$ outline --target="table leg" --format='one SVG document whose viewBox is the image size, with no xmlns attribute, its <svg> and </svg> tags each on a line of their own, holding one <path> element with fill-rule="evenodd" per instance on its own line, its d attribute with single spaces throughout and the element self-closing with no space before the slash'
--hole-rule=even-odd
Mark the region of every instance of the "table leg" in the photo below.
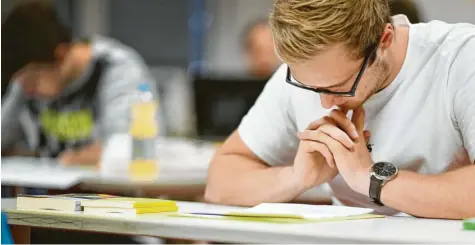
<svg viewBox="0 0 475 245">
<path fill-rule="evenodd" d="M 11 231 L 14 243 L 17 244 L 30 244 L 31 242 L 30 237 L 31 239 L 31 227 L 27 226 L 17 225 L 10 225 L 11 229 Z"/>
</svg>

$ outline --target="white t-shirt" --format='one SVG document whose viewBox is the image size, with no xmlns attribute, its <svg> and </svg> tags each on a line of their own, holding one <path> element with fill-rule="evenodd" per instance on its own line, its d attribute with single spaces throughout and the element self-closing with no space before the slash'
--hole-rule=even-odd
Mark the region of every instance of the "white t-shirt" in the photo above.
<svg viewBox="0 0 475 245">
<path fill-rule="evenodd" d="M 448 169 L 457 154 L 466 149 L 472 164 L 475 160 L 475 26 L 470 24 L 448 24 L 437 20 L 429 23 L 411 24 L 407 21 L 405 24 L 409 26 L 409 43 L 406 58 L 400 72 L 390 85 L 369 99 L 364 105 L 366 116 L 365 120 L 366 128 L 371 132 L 372 158 L 374 162 L 388 161 L 404 169 L 412 169 L 420 173 L 431 174 L 441 173 Z M 330 110 L 322 108 L 318 94 L 285 83 L 286 65 L 282 65 L 270 80 L 254 106 L 243 119 L 238 131 L 245 144 L 260 158 L 271 165 L 288 164 L 293 162 L 299 143 L 296 133 L 305 130 L 309 123 L 328 114 Z M 340 175 L 329 183 L 335 197 L 343 204 L 373 208 L 380 212 L 389 214 L 396 211 L 388 208 L 381 208 L 373 204 L 370 198 L 353 191 L 348 187 Z M 401 19 L 396 19 L 395 24 L 400 25 Z"/>
</svg>

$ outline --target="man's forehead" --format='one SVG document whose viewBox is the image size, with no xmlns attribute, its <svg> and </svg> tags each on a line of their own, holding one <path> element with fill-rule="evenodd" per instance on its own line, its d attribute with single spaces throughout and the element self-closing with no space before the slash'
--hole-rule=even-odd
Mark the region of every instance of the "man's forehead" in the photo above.
<svg viewBox="0 0 475 245">
<path fill-rule="evenodd" d="M 307 84 L 307 85 L 316 86 L 321 86 L 325 87 L 334 85 L 334 84 L 343 82 L 352 77 L 357 73 L 361 66 L 361 60 L 355 60 L 350 57 L 347 52 L 345 52 L 341 49 L 332 49 L 322 53 L 305 62 L 292 64 L 289 65 L 293 78 L 304 83 L 309 82 L 313 84 Z M 320 84 L 314 84 L 315 83 L 322 83 Z"/>
</svg>

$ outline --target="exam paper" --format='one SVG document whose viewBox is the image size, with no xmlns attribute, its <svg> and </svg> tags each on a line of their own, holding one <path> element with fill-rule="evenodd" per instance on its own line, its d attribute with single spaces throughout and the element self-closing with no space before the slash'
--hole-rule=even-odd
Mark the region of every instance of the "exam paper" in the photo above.
<svg viewBox="0 0 475 245">
<path fill-rule="evenodd" d="M 354 216 L 372 213 L 374 209 L 342 206 L 322 205 L 291 204 L 287 203 L 264 203 L 259 205 L 240 212 L 244 214 L 249 214 L 253 216 L 272 217 L 279 217 L 298 216 L 302 218 L 309 219 L 331 218 L 340 217 L 345 217 Z"/>
<path fill-rule="evenodd" d="M 373 209 L 341 206 L 323 205 L 289 204 L 291 203 L 264 203 L 251 208 L 228 210 L 220 208 L 215 209 L 211 208 L 206 210 L 201 209 L 199 212 L 189 212 L 198 215 L 215 215 L 230 216 L 253 217 L 280 218 L 291 218 L 314 219 L 332 218 L 356 216 L 373 213 Z M 179 210 L 181 212 L 192 211 L 190 210 Z"/>
</svg>

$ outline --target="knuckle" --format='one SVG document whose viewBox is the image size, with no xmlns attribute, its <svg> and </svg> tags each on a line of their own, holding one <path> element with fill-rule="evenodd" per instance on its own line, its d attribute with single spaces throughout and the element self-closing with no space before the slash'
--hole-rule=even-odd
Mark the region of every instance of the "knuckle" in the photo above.
<svg viewBox="0 0 475 245">
<path fill-rule="evenodd" d="M 329 124 L 333 124 L 333 120 L 330 118 L 332 117 L 326 116 L 321 119 L 324 123 Z"/>
<path fill-rule="evenodd" d="M 338 112 L 340 112 L 336 109 L 332 109 L 334 110 L 331 110 L 330 115 L 332 117 L 334 117 L 338 116 Z"/>
</svg>

